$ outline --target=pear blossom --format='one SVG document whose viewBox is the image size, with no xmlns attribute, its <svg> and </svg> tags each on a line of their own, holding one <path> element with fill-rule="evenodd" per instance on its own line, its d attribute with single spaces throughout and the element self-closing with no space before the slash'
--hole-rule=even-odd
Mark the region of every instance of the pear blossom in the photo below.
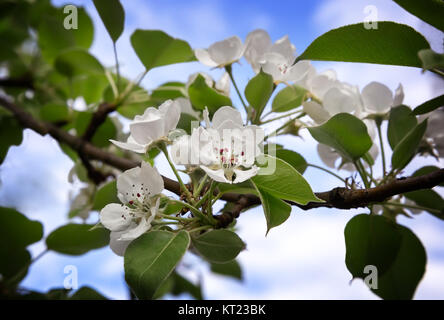
<svg viewBox="0 0 444 320">
<path fill-rule="evenodd" d="M 275 83 L 291 81 L 299 81 L 305 77 L 310 68 L 310 61 L 300 61 L 294 64 L 296 58 L 294 54 L 296 49 L 293 44 L 290 43 L 288 36 L 284 36 L 273 44 L 268 51 L 264 53 L 260 61 L 260 65 L 263 71 L 271 75 Z"/>
<path fill-rule="evenodd" d="M 294 64 L 296 59 L 295 54 L 296 48 L 289 40 L 288 35 L 281 38 L 274 43 L 272 43 L 269 34 L 264 30 L 258 29 L 251 32 L 247 35 L 244 55 L 246 59 L 251 65 L 254 71 L 258 73 L 261 69 L 272 76 L 275 83 L 291 81 L 296 82 L 304 78 L 310 67 L 310 63 L 307 61 L 301 61 Z"/>
<path fill-rule="evenodd" d="M 371 114 L 383 114 L 387 113 L 390 109 L 392 107 L 402 104 L 404 96 L 403 88 L 401 84 L 397 88 L 394 95 L 390 89 L 382 83 L 376 82 L 371 82 L 363 88 L 361 93 L 363 105 L 365 111 Z"/>
<path fill-rule="evenodd" d="M 234 36 L 224 40 L 213 43 L 208 49 L 195 49 L 195 56 L 201 63 L 210 67 L 224 67 L 233 63 L 239 60 L 242 56 L 244 51 L 244 47 L 239 37 Z"/>
<path fill-rule="evenodd" d="M 135 239 L 147 231 L 151 228 L 151 223 L 156 216 L 159 208 L 160 200 L 160 194 L 164 188 L 163 180 L 157 170 L 143 161 L 141 167 L 136 167 L 123 172 L 117 179 L 117 185 L 118 197 L 122 204 L 112 203 L 107 205 L 100 211 L 100 221 L 102 225 L 111 231 L 111 242 L 115 247 L 115 252 L 121 252 L 125 244 L 118 241 L 124 241 L 129 242 Z"/>
<path fill-rule="evenodd" d="M 194 165 L 198 166 L 207 173 L 209 177 L 216 181 L 226 183 L 241 183 L 256 175 L 259 169 L 255 164 L 256 157 L 262 153 L 259 146 L 262 142 L 264 137 L 263 129 L 254 125 L 244 126 L 240 112 L 230 106 L 225 106 L 218 109 L 215 113 L 210 123 L 208 110 L 204 110 L 204 116 L 206 127 L 201 126 L 193 130 L 191 136 L 183 136 L 173 144 L 172 153 L 172 157 L 176 164 L 189 165 Z"/>
<path fill-rule="evenodd" d="M 322 95 L 323 97 L 322 105 L 316 101 L 313 100 L 304 102 L 303 107 L 304 112 L 312 118 L 317 124 L 321 124 L 329 119 L 333 116 L 339 113 L 353 113 L 358 116 L 361 112 L 362 106 L 359 90 L 356 86 L 352 86 L 346 83 L 340 82 L 336 82 Z"/>
<path fill-rule="evenodd" d="M 256 29 L 248 34 L 246 38 L 245 45 L 245 50 L 244 55 L 245 59 L 249 62 L 253 69 L 255 73 L 259 73 L 261 67 L 260 63 L 263 58 L 263 55 L 268 52 L 272 45 L 271 39 L 267 31 L 260 29 Z"/>
<path fill-rule="evenodd" d="M 145 153 L 151 145 L 159 141 L 166 140 L 168 135 L 171 130 L 175 129 L 179 120 L 181 112 L 180 104 L 175 100 L 168 100 L 160 105 L 158 109 L 153 107 L 148 107 L 145 111 L 143 115 L 136 115 L 130 126 L 130 134 L 126 142 L 111 140 L 112 143 L 121 148 L 139 153 Z"/>
</svg>

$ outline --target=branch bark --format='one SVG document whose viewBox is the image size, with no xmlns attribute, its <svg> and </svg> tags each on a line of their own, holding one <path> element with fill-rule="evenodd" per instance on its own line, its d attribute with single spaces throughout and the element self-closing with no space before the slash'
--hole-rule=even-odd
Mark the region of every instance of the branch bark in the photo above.
<svg viewBox="0 0 444 320">
<path fill-rule="evenodd" d="M 364 207 L 374 203 L 381 202 L 395 195 L 417 190 L 431 188 L 443 182 L 444 182 L 444 169 L 440 169 L 422 176 L 395 179 L 377 187 L 365 189 L 350 189 L 338 187 L 328 191 L 315 193 L 318 198 L 324 200 L 324 202 L 311 202 L 305 205 L 289 202 L 290 204 L 298 207 L 304 210 L 308 210 L 321 207 L 343 209 L 348 209 Z M 65 143 L 77 152 L 82 156 L 86 156 L 90 159 L 98 160 L 122 170 L 126 170 L 140 165 L 140 162 L 119 157 L 113 154 L 96 147 L 89 142 L 82 138 L 75 136 L 52 124 L 40 121 L 34 118 L 28 113 L 4 97 L 0 96 L 0 104 L 11 112 L 24 127 L 32 129 L 42 135 L 48 134 L 61 143 Z M 219 227 L 227 226 L 232 221 L 239 216 L 242 211 L 261 202 L 256 195 L 246 194 L 225 193 L 221 198 L 222 200 L 235 203 L 234 208 L 229 212 L 225 212 L 217 217 L 219 220 Z M 180 195 L 180 188 L 179 183 L 166 177 L 163 177 L 165 188 L 175 194 Z"/>
</svg>

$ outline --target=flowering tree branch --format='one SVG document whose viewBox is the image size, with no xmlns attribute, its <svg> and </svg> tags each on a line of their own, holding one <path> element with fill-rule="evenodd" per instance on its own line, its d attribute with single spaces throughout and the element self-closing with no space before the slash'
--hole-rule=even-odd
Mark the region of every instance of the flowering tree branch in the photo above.
<svg viewBox="0 0 444 320">
<path fill-rule="evenodd" d="M 315 193 L 318 198 L 324 200 L 324 202 L 310 202 L 305 205 L 298 204 L 293 202 L 287 202 L 304 210 L 307 210 L 323 207 L 329 208 L 346 209 L 364 207 L 374 203 L 381 202 L 393 196 L 404 193 L 417 190 L 431 188 L 443 182 L 444 182 L 444 169 L 440 169 L 431 173 L 420 176 L 394 179 L 382 185 L 376 187 L 364 189 L 351 189 L 340 187 L 335 188 L 329 191 Z M 67 144 L 81 156 L 85 156 L 91 159 L 95 159 L 122 170 L 127 170 L 131 168 L 139 166 L 140 162 L 116 156 L 99 148 L 82 138 L 75 136 L 52 124 L 37 120 L 28 113 L 14 103 L 4 97 L 0 96 L 0 105 L 10 111 L 14 116 L 25 128 L 29 128 L 37 132 L 42 135 L 48 134 L 58 141 Z M 260 203 L 260 199 L 256 195 L 246 194 L 226 193 L 220 199 L 225 201 L 235 203 L 232 209 L 222 213 L 217 217 L 218 221 L 218 227 L 224 227 L 230 224 L 234 219 L 238 217 L 242 211 Z M 181 192 L 179 183 L 162 175 L 166 189 L 180 196 Z"/>
</svg>

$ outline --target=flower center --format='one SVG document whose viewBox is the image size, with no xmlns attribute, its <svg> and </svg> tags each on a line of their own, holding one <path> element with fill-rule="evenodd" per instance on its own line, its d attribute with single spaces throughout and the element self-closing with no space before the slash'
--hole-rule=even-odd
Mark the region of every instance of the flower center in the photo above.
<svg viewBox="0 0 444 320">
<path fill-rule="evenodd" d="M 246 161 L 245 156 L 245 152 L 241 151 L 240 153 L 236 153 L 231 150 L 227 148 L 213 148 L 217 156 L 216 157 L 218 161 L 220 166 L 224 171 L 224 175 L 229 181 L 233 181 L 235 178 L 234 168 L 235 169 L 239 167 Z"/>
</svg>

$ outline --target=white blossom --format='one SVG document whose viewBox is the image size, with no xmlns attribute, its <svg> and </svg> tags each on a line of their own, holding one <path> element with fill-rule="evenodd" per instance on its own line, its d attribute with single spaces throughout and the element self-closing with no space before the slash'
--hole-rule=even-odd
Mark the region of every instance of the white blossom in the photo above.
<svg viewBox="0 0 444 320">
<path fill-rule="evenodd" d="M 130 126 L 130 134 L 126 142 L 110 140 L 112 143 L 121 148 L 139 153 L 145 153 L 151 145 L 159 141 L 166 140 L 170 131 L 175 129 L 179 120 L 181 112 L 181 105 L 175 100 L 167 100 L 159 106 L 159 108 L 150 107 L 146 109 L 143 115 L 137 115 L 131 123 Z"/>
<path fill-rule="evenodd" d="M 119 241 L 131 241 L 143 234 L 151 228 L 151 223 L 156 216 L 159 208 L 160 194 L 164 188 L 163 180 L 157 170 L 143 161 L 141 167 L 136 167 L 123 172 L 117 179 L 117 185 L 118 197 L 122 204 L 112 203 L 107 205 L 100 211 L 100 221 L 102 225 L 111 231 L 112 237 L 112 244 L 120 245 Z"/>
<path fill-rule="evenodd" d="M 210 67 L 224 67 L 238 61 L 242 56 L 244 51 L 244 47 L 239 37 L 235 36 L 216 42 L 207 49 L 195 49 L 195 56 L 201 63 Z"/>
<path fill-rule="evenodd" d="M 230 106 L 225 106 L 218 109 L 210 122 L 207 109 L 204 112 L 204 116 L 206 127 L 201 127 L 195 128 L 190 136 L 183 136 L 173 143 L 172 154 L 173 161 L 177 164 L 198 166 L 207 173 L 209 177 L 218 182 L 230 183 L 241 183 L 256 175 L 259 169 L 255 164 L 256 157 L 261 154 L 260 144 L 262 143 L 264 136 L 263 129 L 254 125 L 244 126 L 240 112 Z"/>
</svg>

